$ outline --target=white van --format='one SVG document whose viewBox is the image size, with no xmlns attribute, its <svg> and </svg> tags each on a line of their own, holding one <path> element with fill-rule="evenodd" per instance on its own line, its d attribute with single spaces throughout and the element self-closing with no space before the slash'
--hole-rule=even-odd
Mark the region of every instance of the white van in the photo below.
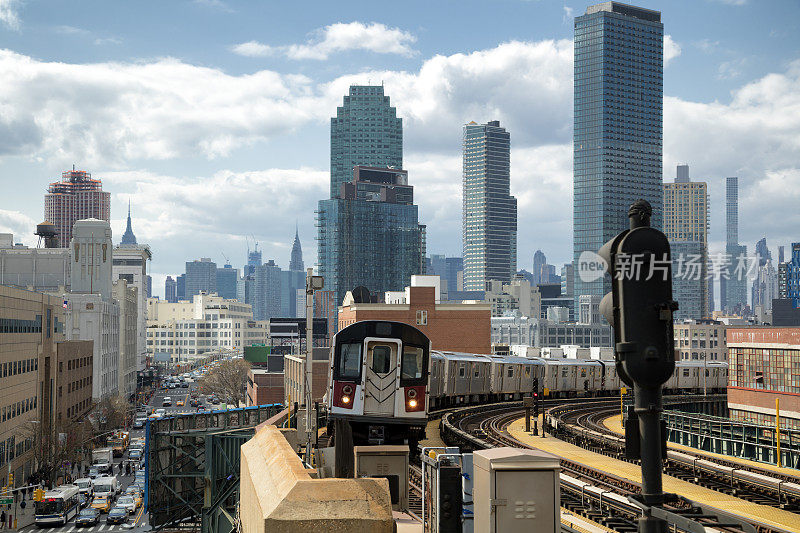
<svg viewBox="0 0 800 533">
<path fill-rule="evenodd" d="M 103 477 L 99 477 L 92 480 L 93 484 L 94 496 L 106 496 L 112 501 L 114 501 L 119 491 L 119 487 L 116 476 L 105 476 Z"/>
</svg>

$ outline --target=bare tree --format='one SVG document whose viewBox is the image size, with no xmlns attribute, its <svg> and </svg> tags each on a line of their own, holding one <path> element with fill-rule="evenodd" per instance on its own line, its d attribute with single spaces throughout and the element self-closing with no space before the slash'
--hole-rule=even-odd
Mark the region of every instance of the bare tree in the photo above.
<svg viewBox="0 0 800 533">
<path fill-rule="evenodd" d="M 214 394 L 227 403 L 237 407 L 246 400 L 246 388 L 247 378 L 250 366 L 249 363 L 242 359 L 226 360 L 208 372 L 200 381 L 201 390 L 207 394 Z"/>
<path fill-rule="evenodd" d="M 104 433 L 116 429 L 124 428 L 128 422 L 129 415 L 133 408 L 124 396 L 114 396 L 103 399 L 96 407 L 94 411 L 94 417 L 97 422 L 97 427 L 98 433 Z"/>
<path fill-rule="evenodd" d="M 25 440 L 30 442 L 36 469 L 32 474 L 37 479 L 46 481 L 53 486 L 58 480 L 58 476 L 62 473 L 68 473 L 72 465 L 80 461 L 92 437 L 92 428 L 87 419 L 78 420 L 59 420 L 51 428 L 34 420 L 22 428 L 21 435 Z"/>
</svg>

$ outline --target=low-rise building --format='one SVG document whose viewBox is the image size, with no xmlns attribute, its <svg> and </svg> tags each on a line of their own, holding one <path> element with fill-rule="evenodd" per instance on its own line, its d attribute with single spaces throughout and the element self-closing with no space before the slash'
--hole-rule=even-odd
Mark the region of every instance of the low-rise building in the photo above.
<svg viewBox="0 0 800 533">
<path fill-rule="evenodd" d="M 269 333 L 268 322 L 253 321 L 251 306 L 238 301 L 222 298 L 215 294 L 200 293 L 193 296 L 193 301 L 166 302 L 153 297 L 147 300 L 147 349 L 149 358 L 159 354 L 159 361 L 167 357 L 173 363 L 185 362 L 207 352 L 219 349 L 237 349 L 245 346 L 267 342 Z"/>
<path fill-rule="evenodd" d="M 70 248 L 66 247 L 56 248 L 33 248 L 13 243 L 13 235 L 9 233 L 0 233 L 0 285 L 13 286 L 41 292 L 62 292 L 69 289 L 71 278 Z"/>
<path fill-rule="evenodd" d="M 264 368 L 252 367 L 248 373 L 247 396 L 247 405 L 250 406 L 277 403 L 283 404 L 285 402 L 284 385 L 284 375 L 283 371 L 277 372 Z"/>
<path fill-rule="evenodd" d="M 287 402 L 297 403 L 301 405 L 305 405 L 305 370 L 306 360 L 304 356 L 285 355 L 284 360 L 284 394 Z M 328 372 L 330 365 L 329 355 L 331 350 L 327 347 L 313 348 L 312 359 L 312 400 L 321 402 L 328 389 Z"/>
<path fill-rule="evenodd" d="M 582 347 L 608 347 L 613 346 L 613 335 L 610 327 L 607 323 L 584 324 L 555 322 L 545 319 L 522 316 L 506 316 L 491 318 L 491 339 L 493 344 L 526 345 L 536 347 L 559 347 L 563 345 L 576 345 Z"/>
<path fill-rule="evenodd" d="M 476 353 L 491 353 L 490 335 L 491 305 L 484 303 L 436 303 L 434 287 L 412 287 L 408 289 L 409 298 L 407 303 L 390 304 L 382 303 L 359 303 L 354 300 L 352 293 L 348 292 L 338 313 L 338 326 L 339 330 L 355 322 L 365 320 L 383 320 L 400 322 L 414 326 L 427 335 L 434 349 Z"/>
<path fill-rule="evenodd" d="M 728 360 L 726 341 L 726 330 L 728 326 L 719 321 L 711 320 L 686 320 L 674 323 L 674 339 L 676 360 L 724 361 Z"/>
<path fill-rule="evenodd" d="M 54 386 L 56 390 L 55 409 L 55 421 L 76 422 L 81 420 L 93 409 L 92 392 L 93 341 L 63 341 L 57 343 L 57 362 Z"/>
<path fill-rule="evenodd" d="M 780 413 L 782 427 L 796 430 L 800 428 L 800 328 L 753 326 L 751 327 L 727 327 L 727 342 L 729 367 L 728 394 L 728 405 L 731 418 L 766 425 L 775 426 L 776 406 Z"/>
<path fill-rule="evenodd" d="M 503 316 L 512 313 L 517 313 L 523 316 L 539 316 L 542 310 L 541 297 L 538 287 L 522 277 L 518 276 L 509 283 L 503 283 L 499 281 L 487 281 L 484 301 L 491 306 L 491 312 L 493 317 Z"/>
</svg>

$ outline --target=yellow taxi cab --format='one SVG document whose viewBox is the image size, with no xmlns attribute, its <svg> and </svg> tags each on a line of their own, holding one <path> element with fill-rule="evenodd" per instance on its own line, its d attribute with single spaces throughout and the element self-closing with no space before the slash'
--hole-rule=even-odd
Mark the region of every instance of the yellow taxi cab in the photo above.
<svg viewBox="0 0 800 533">
<path fill-rule="evenodd" d="M 183 400 L 178 400 L 176 405 L 179 407 L 183 406 L 185 405 L 185 401 Z"/>
<path fill-rule="evenodd" d="M 133 496 L 136 508 L 136 509 L 140 508 L 143 502 L 143 500 L 142 493 L 138 491 L 131 495 Z"/>
<path fill-rule="evenodd" d="M 111 507 L 111 502 L 109 498 L 104 496 L 96 496 L 91 503 L 91 507 L 98 510 L 98 511 L 107 513 Z"/>
</svg>

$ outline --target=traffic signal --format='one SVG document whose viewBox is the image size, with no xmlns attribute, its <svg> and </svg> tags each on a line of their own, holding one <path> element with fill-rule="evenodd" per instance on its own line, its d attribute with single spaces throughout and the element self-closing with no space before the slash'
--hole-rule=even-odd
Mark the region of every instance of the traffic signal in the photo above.
<svg viewBox="0 0 800 533">
<path fill-rule="evenodd" d="M 38 488 L 34 490 L 33 497 L 34 501 L 38 502 L 43 501 L 45 492 L 42 488 Z"/>
<path fill-rule="evenodd" d="M 13 473 L 9 473 L 8 476 L 8 486 L 12 488 L 14 487 L 14 475 Z"/>
<path fill-rule="evenodd" d="M 611 277 L 612 292 L 605 295 L 600 304 L 600 309 L 614 331 L 616 366 L 623 381 L 630 386 L 636 385 L 646 388 L 657 388 L 664 384 L 673 373 L 675 365 L 673 333 L 673 313 L 678 307 L 672 297 L 671 259 L 669 242 L 662 232 L 650 226 L 651 205 L 645 200 L 638 200 L 629 208 L 630 229 L 622 232 L 604 245 L 598 253 L 604 261 Z"/>
<path fill-rule="evenodd" d="M 532 394 L 533 402 L 533 416 L 538 418 L 539 412 L 539 402 L 540 398 L 538 378 L 534 377 L 533 380 L 533 390 Z"/>
</svg>

